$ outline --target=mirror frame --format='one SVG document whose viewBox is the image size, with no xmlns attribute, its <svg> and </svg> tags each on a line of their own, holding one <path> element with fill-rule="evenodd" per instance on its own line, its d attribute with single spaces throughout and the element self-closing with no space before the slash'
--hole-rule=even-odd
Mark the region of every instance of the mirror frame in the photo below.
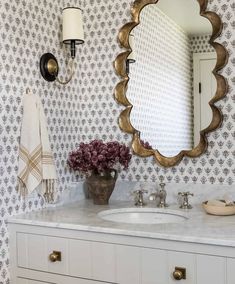
<svg viewBox="0 0 235 284">
<path fill-rule="evenodd" d="M 117 74 L 121 77 L 121 81 L 117 85 L 115 89 L 114 96 L 117 102 L 124 106 L 125 108 L 121 113 L 119 117 L 119 127 L 125 132 L 133 135 L 132 142 L 132 148 L 134 153 L 141 157 L 145 157 L 154 156 L 156 160 L 161 166 L 168 167 L 174 166 L 182 160 L 184 156 L 193 158 L 197 157 L 206 151 L 208 145 L 207 134 L 217 129 L 221 125 L 223 118 L 222 114 L 218 107 L 214 104 L 226 96 L 228 88 L 227 81 L 219 72 L 227 63 L 228 59 L 228 53 L 225 47 L 215 41 L 221 33 L 223 28 L 223 24 L 219 16 L 215 13 L 207 10 L 208 0 L 197 0 L 200 7 L 200 15 L 208 19 L 212 26 L 213 31 L 209 42 L 215 49 L 217 56 L 217 64 L 212 72 L 216 78 L 217 84 L 217 89 L 213 98 L 208 102 L 212 110 L 213 116 L 211 123 L 208 127 L 200 131 L 200 141 L 198 145 L 191 150 L 183 150 L 177 155 L 173 157 L 165 157 L 157 150 L 145 148 L 141 142 L 140 136 L 141 132 L 134 128 L 130 120 L 130 116 L 133 106 L 129 101 L 126 95 L 128 87 L 129 77 L 126 70 L 126 66 L 127 58 L 132 51 L 129 42 L 129 36 L 131 32 L 136 26 L 140 24 L 140 13 L 145 6 L 152 4 L 156 4 L 159 0 L 136 0 L 133 4 L 131 8 L 132 21 L 127 23 L 120 29 L 118 37 L 120 43 L 123 48 L 127 49 L 126 51 L 119 54 L 113 64 Z"/>
</svg>

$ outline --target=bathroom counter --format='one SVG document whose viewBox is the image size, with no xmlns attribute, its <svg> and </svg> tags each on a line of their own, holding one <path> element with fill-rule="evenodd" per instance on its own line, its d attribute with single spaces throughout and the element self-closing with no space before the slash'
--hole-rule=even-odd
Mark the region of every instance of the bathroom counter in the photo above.
<svg viewBox="0 0 235 284">
<path fill-rule="evenodd" d="M 235 247 L 235 216 L 214 216 L 206 214 L 199 204 L 190 210 L 184 210 L 178 209 L 178 206 L 170 206 L 169 209 L 161 209 L 164 210 L 176 210 L 183 211 L 189 219 L 181 223 L 155 224 L 129 224 L 117 223 L 103 220 L 97 215 L 100 211 L 118 208 L 125 208 L 135 207 L 129 202 L 121 202 L 115 201 L 106 206 L 94 205 L 88 200 L 63 206 L 54 207 L 48 208 L 38 211 L 16 216 L 10 219 L 9 223 L 57 228 L 90 232 L 104 233 L 117 235 L 143 237 L 155 239 L 159 239 L 181 241 L 192 243 L 207 244 L 225 246 L 231 246 Z"/>
</svg>

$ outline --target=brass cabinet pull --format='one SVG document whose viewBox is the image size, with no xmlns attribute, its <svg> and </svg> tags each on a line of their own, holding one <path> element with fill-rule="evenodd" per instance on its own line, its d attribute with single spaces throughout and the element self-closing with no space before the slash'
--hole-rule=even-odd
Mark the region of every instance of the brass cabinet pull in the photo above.
<svg viewBox="0 0 235 284">
<path fill-rule="evenodd" d="M 61 252 L 57 251 L 53 251 L 49 256 L 49 260 L 52 262 L 62 261 L 61 260 Z"/>
<path fill-rule="evenodd" d="M 175 267 L 175 271 L 173 272 L 173 276 L 175 280 L 179 280 L 186 279 L 186 269 L 181 267 Z"/>
<path fill-rule="evenodd" d="M 176 269 L 173 273 L 173 276 L 175 280 L 179 280 L 183 279 L 183 273 L 181 271 L 177 270 Z"/>
</svg>

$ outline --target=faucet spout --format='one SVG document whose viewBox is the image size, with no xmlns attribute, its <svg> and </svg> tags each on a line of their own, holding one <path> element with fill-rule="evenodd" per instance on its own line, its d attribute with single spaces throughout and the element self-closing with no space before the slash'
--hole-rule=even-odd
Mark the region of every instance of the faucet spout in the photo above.
<svg viewBox="0 0 235 284">
<path fill-rule="evenodd" d="M 167 193 L 164 187 L 165 187 L 165 184 L 163 183 L 160 184 L 161 189 L 154 193 L 150 194 L 149 199 L 151 201 L 155 201 L 156 199 L 157 203 L 157 207 L 164 208 L 169 206 L 166 203 L 166 199 Z"/>
<path fill-rule="evenodd" d="M 149 196 L 149 200 L 152 201 L 158 200 L 157 199 L 159 196 L 158 192 L 154 193 L 151 193 Z"/>
</svg>

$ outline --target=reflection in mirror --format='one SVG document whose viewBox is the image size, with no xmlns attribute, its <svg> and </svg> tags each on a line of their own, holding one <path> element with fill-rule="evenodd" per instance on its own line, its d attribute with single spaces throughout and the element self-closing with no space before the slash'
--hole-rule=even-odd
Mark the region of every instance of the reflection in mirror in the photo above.
<svg viewBox="0 0 235 284">
<path fill-rule="evenodd" d="M 133 127 L 141 132 L 140 137 L 143 141 L 147 141 L 151 146 L 165 156 L 170 157 L 177 155 L 182 150 L 190 150 L 199 144 L 200 130 L 207 128 L 212 120 L 212 112 L 208 103 L 215 94 L 216 82 L 212 72 L 216 64 L 216 55 L 212 46 L 210 46 L 209 41 L 212 31 L 212 26 L 208 20 L 200 16 L 198 0 L 159 0 L 157 4 L 146 5 L 140 15 L 140 24 L 132 30 L 131 34 L 134 38 L 134 64 L 129 64 L 129 75 L 130 79 L 126 96 L 133 106 L 130 117 Z"/>
</svg>

